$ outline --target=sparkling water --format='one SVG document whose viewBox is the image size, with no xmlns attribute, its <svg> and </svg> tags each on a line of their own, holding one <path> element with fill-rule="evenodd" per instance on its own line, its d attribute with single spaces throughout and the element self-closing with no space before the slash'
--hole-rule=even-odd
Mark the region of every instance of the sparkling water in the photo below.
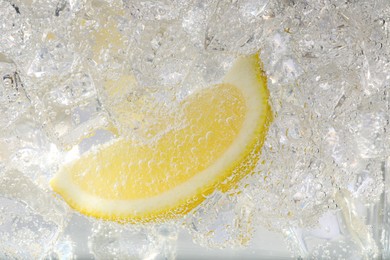
<svg viewBox="0 0 390 260">
<path fill-rule="evenodd" d="M 0 0 L 0 258 L 99 258 L 172 259 L 189 257 L 188 251 L 205 258 L 222 256 L 227 248 L 234 250 L 225 257 L 299 257 L 313 259 L 365 259 L 390 257 L 389 165 L 390 51 L 390 2 L 386 0 L 322 0 L 304 1 L 282 0 L 176 0 L 172 1 L 116 0 Z M 121 225 L 85 217 L 73 211 L 50 190 L 49 181 L 63 162 L 77 157 L 95 145 L 116 138 L 108 129 L 115 127 L 120 133 L 147 142 L 154 138 L 147 130 L 163 123 L 154 119 L 178 113 L 177 106 L 181 100 L 196 90 L 219 82 L 238 56 L 256 53 L 260 54 L 267 76 L 274 119 L 263 147 L 261 160 L 252 174 L 241 181 L 239 187 L 226 193 L 216 191 L 203 203 L 182 219 L 166 223 L 138 225 Z M 104 87 L 118 80 L 129 84 L 111 97 Z M 123 103 L 134 116 L 127 117 L 119 112 Z M 152 104 L 139 109 L 137 102 Z M 170 129 L 166 125 L 158 134 L 162 135 Z M 181 117 L 177 116 L 173 123 L 179 125 Z"/>
</svg>

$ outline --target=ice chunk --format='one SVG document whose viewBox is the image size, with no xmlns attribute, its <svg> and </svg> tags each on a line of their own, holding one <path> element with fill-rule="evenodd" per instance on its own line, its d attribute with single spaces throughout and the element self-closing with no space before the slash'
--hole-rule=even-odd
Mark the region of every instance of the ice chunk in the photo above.
<svg viewBox="0 0 390 260">
<path fill-rule="evenodd" d="M 189 231 L 192 235 L 195 242 L 203 246 L 215 248 L 238 248 L 246 246 L 249 242 L 253 235 L 254 230 L 253 221 L 254 206 L 250 199 L 245 195 L 236 195 L 236 197 L 230 197 L 217 191 L 212 194 L 201 207 L 200 207 L 190 216 L 186 220 Z"/>
<path fill-rule="evenodd" d="M 130 226 L 124 228 L 112 223 L 96 223 L 89 241 L 89 248 L 96 258 L 113 258 L 111 257 L 121 258 L 128 257 L 136 259 L 174 259 L 176 254 L 176 246 L 177 232 L 176 227 L 169 224 L 145 226 L 144 227 Z"/>
<path fill-rule="evenodd" d="M 19 172 L 15 171 L 1 172 L 0 191 L 0 205 L 1 210 L 0 221 L 0 256 L 3 258 L 43 258 L 55 243 L 61 231 L 66 218 L 67 211 L 63 204 L 57 200 L 47 192 L 43 190 L 34 184 Z"/>
</svg>

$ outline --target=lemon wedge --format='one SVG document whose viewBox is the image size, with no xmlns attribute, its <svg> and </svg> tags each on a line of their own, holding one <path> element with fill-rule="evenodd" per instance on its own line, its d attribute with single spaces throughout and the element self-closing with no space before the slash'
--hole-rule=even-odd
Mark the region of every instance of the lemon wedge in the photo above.
<svg viewBox="0 0 390 260">
<path fill-rule="evenodd" d="M 266 79 L 262 71 L 258 55 L 239 57 L 231 69 L 224 78 L 222 83 L 199 91 L 189 96 L 182 104 L 185 120 L 183 128 L 171 130 L 153 143 L 139 144 L 125 138 L 119 138 L 112 142 L 98 146 L 67 165 L 62 166 L 51 182 L 52 187 L 71 207 L 84 214 L 99 218 L 121 222 L 161 221 L 181 216 L 194 208 L 216 189 L 225 191 L 234 187 L 241 178 L 251 173 L 259 159 L 261 150 L 272 115 L 271 109 L 268 103 L 268 91 L 266 87 Z"/>
</svg>

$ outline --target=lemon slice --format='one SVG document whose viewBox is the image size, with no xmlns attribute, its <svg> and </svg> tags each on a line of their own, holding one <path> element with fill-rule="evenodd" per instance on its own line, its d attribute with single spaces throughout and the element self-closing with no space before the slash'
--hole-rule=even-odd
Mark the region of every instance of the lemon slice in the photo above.
<svg viewBox="0 0 390 260">
<path fill-rule="evenodd" d="M 258 55 L 239 57 L 224 79 L 222 83 L 202 90 L 189 96 L 182 104 L 185 119 L 184 126 L 180 129 L 171 130 L 153 143 L 141 145 L 121 137 L 110 143 L 99 146 L 67 165 L 63 165 L 51 182 L 52 188 L 73 208 L 84 214 L 99 218 L 121 222 L 156 221 L 174 218 L 190 211 L 216 189 L 225 191 L 231 188 L 243 177 L 251 172 L 259 159 L 261 149 L 272 115 L 268 100 L 268 94 L 265 77 L 262 72 Z"/>
</svg>

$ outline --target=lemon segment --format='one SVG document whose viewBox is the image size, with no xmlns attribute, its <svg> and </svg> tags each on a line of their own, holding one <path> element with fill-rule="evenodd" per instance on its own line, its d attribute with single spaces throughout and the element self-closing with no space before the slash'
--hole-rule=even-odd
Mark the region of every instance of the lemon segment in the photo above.
<svg viewBox="0 0 390 260">
<path fill-rule="evenodd" d="M 110 143 L 99 146 L 67 165 L 63 165 L 51 182 L 52 189 L 62 196 L 71 207 L 87 215 L 120 222 L 154 221 L 170 219 L 187 213 L 204 200 L 206 196 L 216 189 L 227 190 L 231 188 L 243 177 L 251 172 L 259 159 L 261 149 L 272 115 L 268 102 L 268 94 L 265 77 L 261 69 L 258 55 L 239 58 L 225 77 L 222 83 L 200 91 L 191 95 L 181 104 L 184 112 L 183 127 L 171 130 L 152 143 L 142 144 L 123 138 L 119 138 Z"/>
</svg>

